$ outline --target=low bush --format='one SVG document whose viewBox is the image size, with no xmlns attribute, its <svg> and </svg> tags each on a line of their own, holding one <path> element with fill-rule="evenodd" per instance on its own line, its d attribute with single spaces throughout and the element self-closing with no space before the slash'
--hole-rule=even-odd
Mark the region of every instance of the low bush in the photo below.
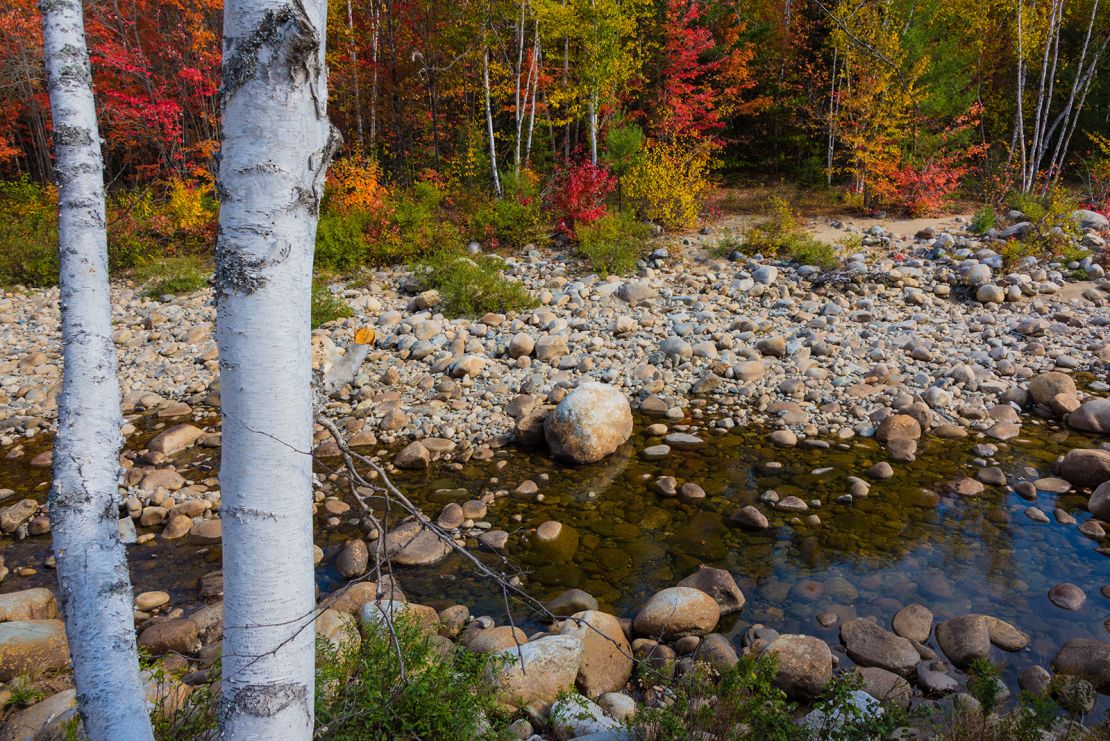
<svg viewBox="0 0 1110 741">
<path fill-rule="evenodd" d="M 317 639 L 316 736 L 339 741 L 371 739 L 435 739 L 443 741 L 506 738 L 503 721 L 497 713 L 494 693 L 486 675 L 497 659 L 453 646 L 444 651 L 444 645 L 425 634 L 403 615 L 395 619 L 396 645 L 385 630 L 371 631 L 358 648 L 339 649 L 327 639 Z"/>
<path fill-rule="evenodd" d="M 977 212 L 969 225 L 969 230 L 976 234 L 983 234 L 996 226 L 997 217 L 994 209 L 989 206 L 985 206 Z"/>
<path fill-rule="evenodd" d="M 168 294 L 183 294 L 198 291 L 206 285 L 212 272 L 200 257 L 189 256 L 157 258 L 143 261 L 133 270 L 132 278 L 144 288 L 144 296 L 157 297 Z"/>
<path fill-rule="evenodd" d="M 426 287 L 438 290 L 443 300 L 442 307 L 446 313 L 457 316 L 476 315 L 492 312 L 522 311 L 539 303 L 520 283 L 504 277 L 505 262 L 495 255 L 470 256 L 457 249 L 445 249 L 432 254 L 413 267 Z"/>
<path fill-rule="evenodd" d="M 856 675 L 847 672 L 836 677 L 813 707 L 817 719 L 805 724 L 796 723 L 797 705 L 789 701 L 785 693 L 773 685 L 778 668 L 775 659 L 743 656 L 736 665 L 716 678 L 706 664 L 699 664 L 671 686 L 674 701 L 665 707 L 644 709 L 630 723 L 638 737 L 653 741 L 683 741 L 690 738 L 711 738 L 726 741 L 861 741 L 893 737 L 896 730 L 909 722 L 910 716 L 895 704 L 882 704 L 880 709 L 867 710 L 854 703 L 853 692 L 859 689 L 862 680 Z"/>
<path fill-rule="evenodd" d="M 579 226 L 590 224 L 600 219 L 608 213 L 606 198 L 615 189 L 616 181 L 605 163 L 596 165 L 587 160 L 555 174 L 548 188 L 547 207 L 554 217 L 557 230 L 573 238 Z"/>
<path fill-rule="evenodd" d="M 313 281 L 311 293 L 311 325 L 314 329 L 335 320 L 352 316 L 353 312 L 349 304 L 340 297 L 332 293 L 326 283 L 318 278 Z"/>
<path fill-rule="evenodd" d="M 745 245 L 748 251 L 788 258 L 804 265 L 814 265 L 826 270 L 836 266 L 839 258 L 836 247 L 811 237 L 802 231 L 797 216 L 788 202 L 779 196 L 772 196 L 767 203 L 768 218 L 749 228 L 745 235 Z M 850 234 L 844 241 L 855 244 Z"/>
<path fill-rule="evenodd" d="M 503 248 L 519 250 L 531 243 L 540 241 L 544 238 L 546 229 L 546 218 L 541 209 L 534 175 L 526 171 L 517 179 L 508 174 L 504 179 L 503 198 L 489 200 L 478 206 L 469 219 L 469 235 L 472 240 L 479 241 L 493 248 Z"/>
<path fill-rule="evenodd" d="M 57 192 L 53 187 L 44 188 L 24 178 L 17 181 L 0 182 L 0 285 L 20 285 L 35 287 L 55 285 L 58 280 Z"/>
<path fill-rule="evenodd" d="M 366 212 L 354 212 L 350 213 L 327 213 L 320 216 L 318 223 L 314 259 L 314 264 L 318 269 L 339 273 L 351 273 L 372 262 L 368 232 L 376 220 L 375 216 Z"/>
<path fill-rule="evenodd" d="M 838 264 L 839 260 L 838 252 L 833 245 L 799 233 L 793 233 L 786 236 L 779 248 L 779 254 L 784 255 L 802 265 L 811 265 L 819 267 L 825 270 L 830 270 Z"/>
<path fill-rule="evenodd" d="M 675 230 L 693 228 L 702 210 L 705 198 L 711 187 L 709 176 L 713 163 L 713 146 L 707 142 L 679 144 L 649 141 L 643 148 L 636 161 L 622 180 L 625 199 L 642 219 L 656 223 L 665 228 Z"/>
<path fill-rule="evenodd" d="M 605 215 L 593 223 L 580 226 L 577 231 L 578 245 L 578 253 L 589 261 L 594 271 L 603 276 L 611 274 L 623 274 L 631 271 L 635 267 L 636 261 L 645 251 L 649 228 L 627 213 Z"/>
<path fill-rule="evenodd" d="M 386 193 L 380 207 L 373 210 L 342 209 L 321 215 L 317 232 L 316 265 L 319 269 L 340 273 L 349 273 L 365 266 L 382 266 L 413 260 L 440 249 L 456 247 L 462 243 L 462 235 L 446 215 L 444 208 L 445 194 L 436 184 L 420 181 L 409 190 Z"/>
</svg>

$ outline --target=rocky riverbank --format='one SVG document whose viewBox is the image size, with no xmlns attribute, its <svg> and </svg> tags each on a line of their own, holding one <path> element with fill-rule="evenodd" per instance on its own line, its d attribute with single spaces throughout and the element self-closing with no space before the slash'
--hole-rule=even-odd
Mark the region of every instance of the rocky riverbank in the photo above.
<svg viewBox="0 0 1110 741">
<path fill-rule="evenodd" d="M 367 288 L 336 288 L 357 314 L 314 333 L 315 364 L 329 370 L 359 326 L 376 328 L 374 347 L 354 378 L 325 407 L 354 447 L 379 458 L 392 475 L 409 476 L 418 501 L 453 546 L 411 518 L 373 531 L 350 496 L 328 431 L 318 429 L 317 565 L 324 594 L 317 630 L 335 639 L 353 626 L 366 634 L 385 605 L 417 615 L 440 638 L 474 651 L 520 650 L 541 672 L 506 671 L 497 679 L 506 703 L 524 698 L 536 713 L 516 727 L 565 739 L 593 730 L 607 730 L 637 708 L 667 702 L 667 691 L 630 683 L 637 665 L 679 676 L 701 661 L 722 671 L 745 653 L 778 657 L 777 686 L 802 703 L 821 693 L 837 668 L 856 667 L 866 692 L 882 700 L 947 706 L 962 691 L 971 659 L 1016 654 L 1021 677 L 1007 688 L 1047 691 L 1053 670 L 1109 692 L 1106 630 L 1086 628 L 1110 598 L 1110 589 L 1091 560 L 1106 557 L 1110 497 L 1110 402 L 1104 398 L 1110 353 L 1109 283 L 1095 262 L 1028 264 L 1004 273 L 993 241 L 952 230 L 901 236 L 871 228 L 860 251 L 831 273 L 751 256 L 711 259 L 712 232 L 657 248 L 635 278 L 583 277 L 576 262 L 538 250 L 510 263 L 510 273 L 540 298 L 541 307 L 524 313 L 451 320 L 436 313 L 437 299 L 400 270 L 377 273 Z M 115 291 L 127 439 L 121 534 L 133 547 L 139 642 L 197 685 L 219 655 L 222 583 L 219 573 L 218 383 L 209 294 L 150 300 L 121 285 Z M 10 359 L 0 367 L 0 463 L 23 478 L 1 481 L 0 528 L 9 540 L 0 607 L 0 682 L 35 668 L 63 672 L 68 655 L 51 585 L 45 486 L 59 370 L 55 292 L 6 293 L 0 311 Z M 814 543 L 826 538 L 847 553 L 860 538 L 836 523 L 863 519 L 867 529 L 915 539 L 911 518 L 934 519 L 949 505 L 1016 531 L 1009 517 L 1056 533 L 1072 551 L 1074 579 L 1022 572 L 986 588 L 998 611 L 955 591 L 939 564 L 914 551 L 907 572 L 848 580 L 838 575 L 734 578 L 735 570 L 693 564 L 749 547 L 769 558 L 775 539 L 798 539 L 814 561 Z M 559 582 L 552 572 L 578 572 L 589 553 L 612 580 L 579 575 L 600 588 L 555 595 L 548 607 L 563 619 L 522 630 L 429 595 L 448 589 L 452 546 L 491 558 L 534 557 L 524 587 Z M 685 550 L 634 604 L 612 582 L 634 577 L 629 561 L 657 562 L 665 548 L 637 536 L 639 526 L 682 532 Z M 72 690 L 11 716 L 0 734 L 72 716 Z M 727 446 L 709 457 L 710 448 L 758 426 L 758 464 L 731 472 Z M 367 581 L 375 540 L 381 538 L 403 573 L 379 595 Z M 1063 614 L 1082 616 L 1063 640 L 1027 594 L 1036 593 Z M 581 468 L 519 467 L 518 450 L 534 447 Z M 560 691 L 576 685 L 584 713 L 548 712 Z M 160 572 L 156 556 L 174 564 L 175 547 L 190 551 L 191 577 Z M 1032 455 L 1047 426 L 1057 441 L 1086 436 L 1042 460 Z M 544 509 L 566 501 L 599 503 L 573 523 Z M 402 590 L 428 574 L 441 581 L 415 591 L 436 607 L 409 603 Z M 635 504 L 607 491 L 634 485 Z M 784 620 L 783 602 L 811 605 Z M 1092 227 L 1083 239 L 1095 250 L 1103 237 Z M 982 557 L 983 542 L 956 548 Z M 933 602 L 911 592 L 918 578 Z"/>
</svg>

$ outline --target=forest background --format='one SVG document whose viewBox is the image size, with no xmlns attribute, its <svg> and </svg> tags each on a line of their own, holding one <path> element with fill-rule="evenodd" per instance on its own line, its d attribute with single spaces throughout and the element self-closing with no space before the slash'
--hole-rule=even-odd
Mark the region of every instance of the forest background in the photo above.
<svg viewBox="0 0 1110 741">
<path fill-rule="evenodd" d="M 958 200 L 987 204 L 980 227 L 987 228 L 995 209 L 1061 211 L 1078 205 L 1110 212 L 1110 75 L 1100 74 L 1110 43 L 1110 13 L 1095 0 L 746 0 L 460 0 L 331 0 L 328 19 L 329 111 L 345 142 L 331 170 L 317 240 L 316 272 L 330 276 L 393 263 L 425 264 L 444 275 L 458 269 L 467 242 L 504 253 L 551 243 L 578 251 L 603 272 L 627 270 L 643 247 L 647 221 L 668 232 L 689 229 L 714 214 L 716 186 L 787 181 L 846 211 L 917 215 L 941 213 Z M 221 0 L 111 0 L 87 4 L 87 23 L 109 190 L 109 247 L 112 269 L 154 283 L 156 292 L 191 290 L 207 281 L 217 225 Z M 40 24 L 35 0 L 8 0 L 0 18 L 0 284 L 48 285 L 56 281 L 56 206 Z M 491 283 L 488 308 L 510 308 L 522 298 Z M 463 282 L 494 280 L 495 263 L 467 264 Z"/>
</svg>

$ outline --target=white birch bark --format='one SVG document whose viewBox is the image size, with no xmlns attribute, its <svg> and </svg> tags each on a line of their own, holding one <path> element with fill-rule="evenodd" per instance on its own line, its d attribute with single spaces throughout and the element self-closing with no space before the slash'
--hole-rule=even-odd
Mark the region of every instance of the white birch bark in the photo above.
<svg viewBox="0 0 1110 741">
<path fill-rule="evenodd" d="M 44 0 L 41 4 L 45 62 L 54 133 L 55 177 L 59 190 L 59 233 L 60 301 L 64 367 L 63 390 L 58 402 L 58 427 L 53 456 L 53 483 L 49 498 L 54 554 L 80 712 L 87 735 L 94 739 L 153 739 L 138 663 L 134 629 L 132 593 L 124 548 L 118 535 L 121 419 L 115 348 L 111 324 L 102 158 L 80 0 Z"/>
<path fill-rule="evenodd" d="M 484 102 L 492 180 L 495 194 L 500 199 L 502 191 L 498 167 L 496 143 L 495 139 L 491 100 L 489 68 L 489 47 L 484 38 L 482 64 L 484 95 Z"/>
<path fill-rule="evenodd" d="M 222 408 L 221 510 L 223 526 L 224 626 L 220 720 L 224 739 L 288 741 L 312 738 L 314 690 L 314 588 L 311 517 L 312 415 L 310 345 L 310 294 L 315 232 L 326 167 L 340 140 L 326 113 L 325 0 L 229 0 L 224 4 L 223 131 L 219 178 L 220 208 L 216 274 L 217 322 Z"/>
</svg>

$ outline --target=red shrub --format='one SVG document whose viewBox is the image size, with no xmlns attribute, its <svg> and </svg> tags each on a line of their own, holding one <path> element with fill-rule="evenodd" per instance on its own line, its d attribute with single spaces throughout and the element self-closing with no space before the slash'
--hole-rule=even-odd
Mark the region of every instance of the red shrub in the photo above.
<svg viewBox="0 0 1110 741">
<path fill-rule="evenodd" d="M 596 221 L 607 213 L 605 198 L 615 189 L 616 181 L 606 166 L 593 164 L 585 161 L 555 175 L 547 200 L 548 208 L 554 213 L 557 228 L 563 233 L 573 237 L 575 226 Z"/>
</svg>

